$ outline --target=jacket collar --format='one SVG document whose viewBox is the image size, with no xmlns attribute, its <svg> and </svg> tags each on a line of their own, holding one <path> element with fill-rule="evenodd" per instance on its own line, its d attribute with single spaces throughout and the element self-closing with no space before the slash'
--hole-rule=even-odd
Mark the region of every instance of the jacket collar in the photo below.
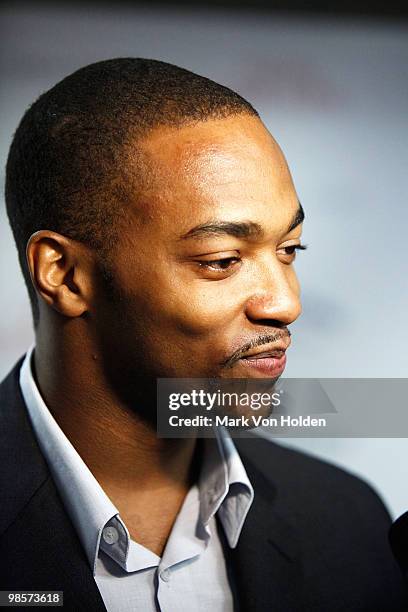
<svg viewBox="0 0 408 612">
<path fill-rule="evenodd" d="M 262 612 L 282 612 L 302 610 L 300 593 L 301 577 L 300 551 L 298 545 L 299 539 L 293 526 L 275 510 L 278 493 L 272 480 L 265 475 L 265 465 L 260 465 L 260 460 L 256 450 L 258 443 L 265 444 L 265 442 L 252 435 L 235 442 L 255 492 L 254 501 L 241 534 L 237 548 L 230 553 L 237 590 L 240 609 Z"/>
</svg>

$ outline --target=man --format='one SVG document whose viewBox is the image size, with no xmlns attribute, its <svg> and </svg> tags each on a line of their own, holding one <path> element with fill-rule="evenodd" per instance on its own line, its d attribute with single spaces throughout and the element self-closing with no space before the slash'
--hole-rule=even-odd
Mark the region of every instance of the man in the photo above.
<svg viewBox="0 0 408 612">
<path fill-rule="evenodd" d="M 388 514 L 375 494 L 359 480 L 323 463 L 257 438 L 233 442 L 226 432 L 211 440 L 158 438 L 155 429 L 155 382 L 158 377 L 276 378 L 283 372 L 290 325 L 300 314 L 299 287 L 293 266 L 296 250 L 301 249 L 302 212 L 284 156 L 251 105 L 231 90 L 168 63 L 139 59 L 114 59 L 82 68 L 41 96 L 26 113 L 14 137 L 7 164 L 6 193 L 7 209 L 32 303 L 36 344 L 5 380 L 1 389 L 1 589 L 64 591 L 64 606 L 70 610 L 255 610 L 392 610 L 403 608 L 402 580 L 387 544 Z"/>
</svg>

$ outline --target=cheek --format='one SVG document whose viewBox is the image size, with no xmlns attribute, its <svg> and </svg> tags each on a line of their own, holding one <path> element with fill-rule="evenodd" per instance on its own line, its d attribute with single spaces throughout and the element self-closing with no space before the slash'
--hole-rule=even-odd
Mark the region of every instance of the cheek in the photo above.
<svg viewBox="0 0 408 612">
<path fill-rule="evenodd" d="M 170 271 L 168 263 L 156 261 L 156 265 L 152 267 L 144 266 L 140 259 L 138 265 L 127 268 L 126 278 L 119 275 L 122 269 L 117 271 L 116 282 L 120 285 L 123 297 L 121 307 L 121 325 L 131 328 L 138 333 L 148 330 L 156 336 L 177 336 L 180 342 L 184 334 L 187 338 L 212 337 L 227 327 L 237 308 L 237 297 L 227 290 L 225 283 L 204 281 L 193 277 L 177 265 Z"/>
<path fill-rule="evenodd" d="M 234 311 L 221 295 L 213 296 L 207 287 L 197 287 L 192 281 L 188 289 L 172 285 L 157 294 L 153 288 L 140 299 L 136 299 L 130 307 L 131 313 L 126 317 L 130 323 L 126 330 L 122 329 L 121 333 L 124 343 L 137 347 L 138 358 L 142 356 L 145 367 L 150 367 L 156 376 L 179 376 L 200 377 L 215 376 L 219 364 L 225 357 L 226 349 L 229 345 Z"/>
<path fill-rule="evenodd" d="M 232 295 L 225 291 L 225 287 L 217 286 L 213 283 L 194 280 L 186 285 L 175 283 L 155 301 L 153 308 L 158 318 L 185 334 L 189 336 L 212 336 L 217 335 L 227 327 L 237 309 L 236 298 Z"/>
</svg>

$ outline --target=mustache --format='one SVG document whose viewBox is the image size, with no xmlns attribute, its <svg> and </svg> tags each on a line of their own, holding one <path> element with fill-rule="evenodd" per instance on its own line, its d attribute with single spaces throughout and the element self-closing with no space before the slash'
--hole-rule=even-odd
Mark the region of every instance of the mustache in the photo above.
<svg viewBox="0 0 408 612">
<path fill-rule="evenodd" d="M 232 367 L 246 352 L 256 347 L 275 342 L 283 338 L 287 337 L 291 337 L 291 331 L 286 327 L 273 334 L 265 334 L 258 337 L 252 340 L 237 350 L 229 357 L 222 363 L 223 367 L 228 368 Z"/>
</svg>

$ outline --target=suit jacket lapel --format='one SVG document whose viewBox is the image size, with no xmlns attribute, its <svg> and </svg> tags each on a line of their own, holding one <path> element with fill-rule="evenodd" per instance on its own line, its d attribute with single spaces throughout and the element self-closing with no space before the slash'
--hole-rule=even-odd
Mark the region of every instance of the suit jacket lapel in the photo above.
<svg viewBox="0 0 408 612">
<path fill-rule="evenodd" d="M 230 556 L 240 610 L 254 612 L 284 612 L 301 610 L 301 575 L 300 552 L 297 544 L 299 540 L 294 529 L 285 518 L 279 515 L 274 508 L 277 492 L 272 482 L 268 480 L 249 457 L 251 442 L 256 444 L 256 440 L 248 440 L 235 441 L 249 478 L 254 488 L 254 500 L 248 514 L 236 548 L 230 551 Z"/>
<path fill-rule="evenodd" d="M 45 461 L 36 442 L 21 395 L 18 380 L 20 362 L 0 387 L 1 421 L 4 437 L 0 451 L 1 479 L 4 496 L 2 502 L 2 515 L 4 524 L 0 526 L 0 557 L 2 565 L 0 573 L 0 584 L 3 589 L 26 590 L 30 589 L 64 591 L 64 607 L 68 610 L 90 610 L 98 612 L 106 611 L 87 559 L 74 528 L 65 510 Z"/>
<path fill-rule="evenodd" d="M 101 612 L 106 610 L 92 574 L 89 564 L 76 533 L 63 507 L 51 477 L 49 477 L 37 491 L 23 511 L 3 536 L 1 545 L 3 550 L 10 552 L 5 556 L 12 562 L 6 572 L 10 576 L 5 581 L 9 588 L 18 589 L 55 590 L 64 592 L 64 607 L 68 610 L 89 610 Z"/>
</svg>

